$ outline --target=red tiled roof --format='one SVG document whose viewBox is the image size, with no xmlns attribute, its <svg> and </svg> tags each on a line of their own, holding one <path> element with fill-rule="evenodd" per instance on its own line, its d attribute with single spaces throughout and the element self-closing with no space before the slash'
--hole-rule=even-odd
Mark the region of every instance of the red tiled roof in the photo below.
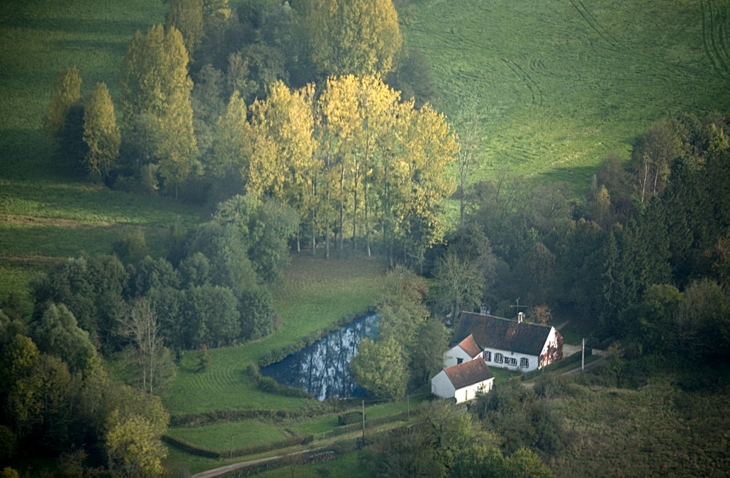
<svg viewBox="0 0 730 478">
<path fill-rule="evenodd" d="M 473 335 L 470 335 L 460 342 L 458 345 L 472 358 L 476 357 L 481 351 L 481 350 L 475 341 Z"/>
<path fill-rule="evenodd" d="M 456 390 L 493 378 L 493 375 L 485 362 L 481 359 L 475 359 L 444 369 L 444 371 Z"/>
<path fill-rule="evenodd" d="M 456 338 L 465 337 L 472 335 L 476 343 L 484 349 L 491 348 L 539 356 L 551 331 L 552 327 L 515 321 L 488 315 L 473 313 L 462 313 L 456 334 Z"/>
</svg>

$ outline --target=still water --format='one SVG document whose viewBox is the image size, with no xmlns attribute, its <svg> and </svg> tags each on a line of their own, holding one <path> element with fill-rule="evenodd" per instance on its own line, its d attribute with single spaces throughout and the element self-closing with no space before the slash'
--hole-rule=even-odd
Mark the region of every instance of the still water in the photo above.
<svg viewBox="0 0 730 478">
<path fill-rule="evenodd" d="M 377 323 L 379 318 L 377 314 L 372 314 L 357 319 L 320 339 L 311 345 L 287 357 L 283 360 L 261 369 L 263 375 L 271 377 L 280 383 L 303 390 L 320 401 L 332 397 L 348 398 L 365 396 L 365 391 L 354 380 L 349 369 L 349 363 L 356 354 L 358 345 L 363 338 L 375 339 L 377 335 Z"/>
</svg>

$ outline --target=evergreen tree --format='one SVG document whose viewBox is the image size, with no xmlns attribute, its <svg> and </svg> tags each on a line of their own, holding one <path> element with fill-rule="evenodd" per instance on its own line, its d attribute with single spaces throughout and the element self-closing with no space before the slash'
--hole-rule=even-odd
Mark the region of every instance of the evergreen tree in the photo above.
<svg viewBox="0 0 730 478">
<path fill-rule="evenodd" d="M 85 160 L 87 170 L 90 177 L 95 180 L 106 179 L 114 167 L 118 156 L 121 140 L 120 132 L 116 122 L 116 117 L 113 103 L 105 83 L 99 83 L 95 88 L 84 110 L 84 131 L 83 138 L 88 148 Z"/>
</svg>

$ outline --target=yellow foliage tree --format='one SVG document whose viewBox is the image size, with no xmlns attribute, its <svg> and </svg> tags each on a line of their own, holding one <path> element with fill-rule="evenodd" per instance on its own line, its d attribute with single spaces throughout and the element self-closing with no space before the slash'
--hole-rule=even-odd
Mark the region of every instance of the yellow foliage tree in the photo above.
<svg viewBox="0 0 730 478">
<path fill-rule="evenodd" d="M 174 26 L 166 29 L 160 24 L 150 28 L 146 35 L 136 32 L 128 47 L 127 53 L 124 57 L 119 82 L 122 98 L 120 104 L 124 124 L 128 130 L 141 129 L 146 130 L 140 136 L 153 144 L 143 145 L 145 149 L 152 151 L 159 164 L 159 170 L 167 185 L 174 187 L 176 196 L 178 186 L 190 173 L 196 165 L 197 144 L 192 125 L 193 114 L 190 99 L 190 94 L 193 84 L 187 72 L 189 58 L 180 32 Z"/>
<path fill-rule="evenodd" d="M 160 439 L 161 434 L 150 420 L 138 415 L 124 417 L 115 409 L 109 417 L 109 429 L 105 436 L 107 449 L 109 456 L 110 466 L 123 472 L 124 476 L 136 477 L 161 475 L 163 470 L 161 460 L 168 454 Z"/>
<path fill-rule="evenodd" d="M 99 83 L 95 88 L 84 110 L 84 129 L 83 138 L 89 148 L 86 157 L 86 165 L 91 179 L 101 179 L 106 177 L 114 167 L 119 151 L 121 140 L 120 132 L 116 122 L 116 117 L 113 103 L 105 83 Z"/>
<path fill-rule="evenodd" d="M 221 177 L 232 172 L 236 171 L 244 178 L 249 177 L 249 159 L 252 153 L 251 134 L 251 129 L 247 119 L 247 106 L 237 90 L 231 97 L 225 112 L 218 120 L 215 139 L 213 147 L 214 152 L 211 167 L 212 172 L 216 177 Z"/>
<path fill-rule="evenodd" d="M 73 67 L 59 72 L 54 83 L 53 90 L 47 113 L 43 120 L 43 128 L 50 136 L 56 136 L 64 127 L 68 113 L 72 105 L 80 99 L 81 81 L 78 68 Z"/>
<path fill-rule="evenodd" d="M 301 224 L 310 221 L 314 253 L 316 249 L 315 234 L 324 229 L 327 257 L 333 225 L 342 250 L 346 236 L 352 239 L 353 249 L 358 247 L 358 236 L 365 236 L 369 255 L 372 235 L 380 234 L 390 255 L 396 242 L 411 259 L 420 260 L 427 247 L 440 241 L 445 231 L 441 215 L 441 201 L 455 189 L 444 173 L 449 162 L 454 161 L 458 151 L 456 141 L 444 117 L 427 105 L 416 111 L 413 101 L 401 102 L 399 93 L 386 86 L 378 76 L 346 76 L 329 79 L 318 100 L 314 101 L 314 86 L 291 92 L 281 81 L 271 85 L 269 97 L 264 101 L 257 101 L 247 110 L 238 94 L 234 94 L 226 112 L 219 121 L 215 152 L 215 171 L 220 175 L 237 168 L 251 194 L 272 196 L 294 207 L 299 212 Z"/>
<path fill-rule="evenodd" d="M 313 62 L 319 71 L 328 75 L 341 75 L 352 74 L 359 75 L 379 73 L 384 74 L 392 69 L 394 57 L 401 48 L 402 38 L 399 28 L 397 12 L 391 0 L 304 0 L 301 4 L 306 36 L 309 40 Z"/>
</svg>

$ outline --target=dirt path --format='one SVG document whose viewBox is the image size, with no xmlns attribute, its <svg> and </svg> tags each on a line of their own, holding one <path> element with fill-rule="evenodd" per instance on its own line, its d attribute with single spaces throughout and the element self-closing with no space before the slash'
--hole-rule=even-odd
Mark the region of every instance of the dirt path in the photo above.
<svg viewBox="0 0 730 478">
<path fill-rule="evenodd" d="M 580 366 L 560 374 L 564 376 L 569 376 L 576 375 L 582 372 L 590 370 L 605 362 L 609 356 L 606 351 L 597 349 L 591 349 L 592 355 L 599 356 L 599 359 L 585 365 L 583 370 Z M 534 378 L 528 382 L 522 382 L 524 387 L 530 389 L 534 387 L 535 383 Z M 577 352 L 580 352 L 582 346 L 567 346 L 577 348 Z M 566 345 L 564 345 L 564 352 L 565 352 Z M 564 357 L 568 356 L 564 353 Z"/>
<path fill-rule="evenodd" d="M 314 452 L 321 449 L 319 446 L 318 448 L 310 449 L 292 453 L 280 455 L 264 458 L 232 464 L 195 474 L 190 478 L 209 478 L 219 476 L 229 472 L 257 465 L 277 460 L 284 457 L 292 457 L 308 453 Z"/>
</svg>

